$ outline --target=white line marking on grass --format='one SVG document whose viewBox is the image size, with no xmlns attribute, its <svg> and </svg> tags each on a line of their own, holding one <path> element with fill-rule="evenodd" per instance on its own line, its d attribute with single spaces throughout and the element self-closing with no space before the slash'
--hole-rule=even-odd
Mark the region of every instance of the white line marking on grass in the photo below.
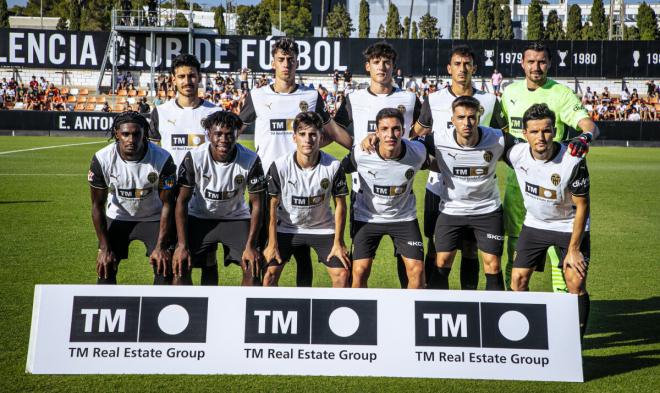
<svg viewBox="0 0 660 393">
<path fill-rule="evenodd" d="M 70 144 L 59 145 L 40 147 L 26 149 L 0 152 L 0 155 L 4 155 L 8 154 L 24 152 L 41 150 L 48 149 L 64 147 L 78 146 L 85 145 L 103 143 L 107 143 L 107 141 L 95 141 L 93 142 L 89 142 Z"/>
<path fill-rule="evenodd" d="M 0 173 L 0 176 L 54 176 L 85 176 L 85 174 L 79 173 Z"/>
</svg>

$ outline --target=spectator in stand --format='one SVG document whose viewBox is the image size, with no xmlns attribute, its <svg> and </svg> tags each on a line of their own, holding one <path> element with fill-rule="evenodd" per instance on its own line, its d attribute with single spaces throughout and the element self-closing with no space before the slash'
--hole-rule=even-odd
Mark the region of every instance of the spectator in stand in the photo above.
<svg viewBox="0 0 660 393">
<path fill-rule="evenodd" d="M 654 97 L 656 93 L 656 86 L 654 82 L 654 80 L 649 80 L 651 81 L 646 82 L 647 88 L 647 96 L 650 97 Z"/>
<path fill-rule="evenodd" d="M 342 90 L 345 90 L 347 85 L 351 83 L 352 81 L 352 74 L 347 68 L 343 73 L 343 85 Z"/>
<path fill-rule="evenodd" d="M 601 100 L 604 104 L 608 104 L 611 100 L 610 95 L 610 93 L 607 86 L 605 86 L 601 95 Z"/>
<path fill-rule="evenodd" d="M 582 101 L 585 102 L 592 102 L 594 96 L 589 86 L 587 86 L 586 90 L 583 95 Z"/>
<path fill-rule="evenodd" d="M 37 82 L 37 77 L 33 75 L 32 78 L 32 79 L 29 83 L 29 87 L 33 90 L 38 90 L 39 84 L 38 80 Z"/>
<path fill-rule="evenodd" d="M 630 96 L 631 104 L 634 105 L 638 103 L 639 101 L 639 96 L 636 88 L 633 88 L 633 91 L 631 95 Z"/>
<path fill-rule="evenodd" d="M 404 89 L 404 79 L 403 74 L 401 69 L 397 69 L 397 72 L 394 78 L 394 81 L 395 83 L 400 89 Z"/>
<path fill-rule="evenodd" d="M 106 101 L 103 105 L 103 106 L 101 110 L 103 112 L 108 113 L 112 110 L 111 109 L 108 102 Z"/>
<path fill-rule="evenodd" d="M 146 97 L 142 97 L 138 104 L 138 111 L 139 113 L 144 114 L 150 113 L 151 109 L 151 108 L 147 102 L 147 101 Z"/>
<path fill-rule="evenodd" d="M 496 68 L 491 76 L 491 82 L 493 89 L 493 94 L 497 96 L 501 95 L 500 94 L 500 90 L 501 84 L 503 80 L 503 76 Z"/>
<path fill-rule="evenodd" d="M 249 72 L 251 72 L 251 70 L 247 68 L 243 68 L 239 76 L 240 84 L 240 89 L 243 90 L 247 91 L 249 88 L 249 82 L 248 84 L 249 78 Z M 233 86 L 233 80 L 232 82 L 232 88 Z"/>
<path fill-rule="evenodd" d="M 129 91 L 130 90 L 130 86 L 134 86 L 135 84 L 135 82 L 133 76 L 129 70 L 126 75 L 126 82 L 129 87 Z M 134 87 L 133 88 L 134 90 Z"/>
<path fill-rule="evenodd" d="M 40 87 L 39 85 L 40 92 L 45 92 L 48 88 L 50 84 L 49 83 L 45 78 L 46 77 L 41 77 L 40 80 Z"/>
<path fill-rule="evenodd" d="M 628 112 L 628 105 L 621 101 L 618 105 L 617 109 L 618 113 L 618 119 L 622 121 L 623 120 L 627 120 Z"/>
<path fill-rule="evenodd" d="M 629 115 L 628 116 L 628 121 L 640 121 L 641 119 L 640 115 L 639 114 L 636 109 L 636 108 L 633 107 L 631 110 Z"/>
<path fill-rule="evenodd" d="M 3 76 L 2 81 L 0 81 L 0 88 L 5 89 L 5 91 L 8 87 L 8 83 L 6 79 L 6 77 L 5 79 Z"/>
<path fill-rule="evenodd" d="M 336 94 L 339 89 L 340 74 L 338 70 L 336 69 L 335 69 L 332 75 L 333 90 L 334 91 L 332 92 Z"/>
<path fill-rule="evenodd" d="M 627 87 L 624 87 L 622 91 L 620 96 L 620 100 L 622 104 L 628 105 L 630 102 L 630 93 Z"/>
<path fill-rule="evenodd" d="M 410 75 L 409 78 L 408 82 L 406 84 L 406 90 L 410 91 L 411 92 L 417 93 L 419 87 L 414 76 Z"/>
<path fill-rule="evenodd" d="M 423 94 L 427 94 L 430 88 L 430 84 L 425 75 L 423 78 L 422 76 L 420 87 L 420 93 Z"/>
<path fill-rule="evenodd" d="M 25 83 L 21 83 L 19 87 L 16 89 L 17 101 L 23 101 L 24 96 L 27 94 L 27 89 L 24 84 Z"/>
</svg>

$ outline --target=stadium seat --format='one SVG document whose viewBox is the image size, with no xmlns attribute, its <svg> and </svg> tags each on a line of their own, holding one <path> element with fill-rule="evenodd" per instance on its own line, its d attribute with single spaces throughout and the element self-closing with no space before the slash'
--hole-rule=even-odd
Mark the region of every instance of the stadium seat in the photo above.
<svg viewBox="0 0 660 393">
<path fill-rule="evenodd" d="M 69 103 L 75 103 L 76 101 L 76 96 L 74 95 L 70 95 L 67 99 L 66 101 Z"/>
<path fill-rule="evenodd" d="M 137 94 L 138 97 L 146 97 L 147 95 L 147 91 L 145 90 L 139 90 Z"/>
<path fill-rule="evenodd" d="M 85 111 L 94 111 L 96 106 L 96 104 L 92 103 L 88 103 L 85 107 Z"/>
<path fill-rule="evenodd" d="M 86 103 L 87 101 L 87 96 L 79 95 L 77 98 L 77 103 Z"/>
<path fill-rule="evenodd" d="M 167 95 L 167 93 L 165 91 L 161 90 L 159 90 L 157 94 L 157 96 L 161 98 L 165 98 Z"/>
<path fill-rule="evenodd" d="M 114 104 L 112 107 L 112 112 L 123 112 L 124 110 L 124 105 L 122 104 Z"/>
<path fill-rule="evenodd" d="M 80 89 L 78 94 L 81 95 L 87 95 L 89 94 L 89 90 L 85 88 L 84 89 Z"/>
<path fill-rule="evenodd" d="M 94 108 L 94 111 L 102 111 L 102 110 L 104 106 L 103 104 L 96 104 Z"/>
<path fill-rule="evenodd" d="M 72 95 L 78 95 L 79 93 L 79 89 L 75 88 L 72 88 L 69 93 Z"/>
<path fill-rule="evenodd" d="M 128 95 L 128 94 L 127 90 L 123 89 L 121 89 L 117 91 L 117 96 L 124 97 Z"/>
<path fill-rule="evenodd" d="M 115 101 L 115 104 L 123 104 L 127 101 L 126 97 L 117 97 Z"/>
<path fill-rule="evenodd" d="M 75 105 L 74 110 L 77 111 L 83 111 L 85 108 L 85 104 L 81 103 L 79 103 Z"/>
<path fill-rule="evenodd" d="M 70 94 L 70 92 L 69 88 L 65 87 L 64 87 L 60 90 L 60 94 L 62 95 L 66 95 Z"/>
<path fill-rule="evenodd" d="M 137 91 L 135 90 L 129 90 L 128 92 L 128 96 L 130 97 L 134 97 L 137 96 Z"/>
<path fill-rule="evenodd" d="M 127 102 L 131 105 L 137 104 L 136 103 L 136 98 L 134 97 L 129 97 L 127 100 Z"/>
<path fill-rule="evenodd" d="M 172 98 L 175 97 L 175 92 L 173 91 L 168 91 L 167 94 L 167 96 Z"/>
<path fill-rule="evenodd" d="M 88 105 L 90 103 L 95 103 L 97 102 L 97 98 L 94 96 L 90 96 L 91 97 L 88 97 L 87 101 Z"/>
</svg>

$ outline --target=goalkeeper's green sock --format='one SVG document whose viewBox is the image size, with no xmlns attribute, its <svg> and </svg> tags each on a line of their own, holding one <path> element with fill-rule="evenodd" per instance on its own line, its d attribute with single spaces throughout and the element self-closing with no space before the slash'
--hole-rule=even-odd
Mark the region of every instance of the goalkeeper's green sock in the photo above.
<svg viewBox="0 0 660 393">
<path fill-rule="evenodd" d="M 551 266 L 552 286 L 553 292 L 558 293 L 567 293 L 568 291 L 566 286 L 564 277 L 562 269 L 558 267 L 559 261 L 559 255 L 556 247 L 550 247 L 548 250 L 548 254 L 550 261 Z"/>
<path fill-rule="evenodd" d="M 506 290 L 511 291 L 511 281 L 513 264 L 518 237 L 508 236 L 506 240 L 507 253 L 507 257 L 504 268 L 504 274 L 505 284 Z"/>
</svg>

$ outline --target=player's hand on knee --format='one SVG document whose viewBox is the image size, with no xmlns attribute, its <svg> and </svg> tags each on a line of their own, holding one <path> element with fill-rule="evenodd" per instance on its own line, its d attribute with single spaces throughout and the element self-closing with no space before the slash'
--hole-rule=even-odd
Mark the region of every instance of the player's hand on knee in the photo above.
<svg viewBox="0 0 660 393">
<path fill-rule="evenodd" d="M 348 255 L 348 250 L 345 245 L 339 243 L 335 243 L 332 248 L 327 258 L 328 263 L 333 257 L 338 258 L 346 270 L 351 270 L 351 261 Z"/>
<path fill-rule="evenodd" d="M 261 262 L 261 255 L 258 250 L 250 245 L 247 245 L 242 255 L 242 259 L 243 263 L 250 272 L 252 277 L 259 277 L 260 266 Z"/>
<path fill-rule="evenodd" d="M 172 262 L 172 267 L 174 275 L 181 277 L 183 274 L 184 268 L 184 264 L 186 264 L 185 270 L 190 271 L 192 267 L 192 260 L 189 251 L 186 247 L 178 246 L 175 250 Z"/>
<path fill-rule="evenodd" d="M 565 274 L 568 268 L 572 268 L 581 280 L 586 276 L 587 266 L 583 254 L 578 250 L 573 251 L 569 250 L 563 263 L 563 269 Z"/>
<path fill-rule="evenodd" d="M 277 246 L 273 245 L 274 246 L 268 245 L 264 251 L 264 254 L 265 262 L 268 263 L 272 262 L 274 260 L 279 264 L 281 265 L 283 263 Z"/>
<path fill-rule="evenodd" d="M 362 151 L 366 151 L 372 153 L 376 152 L 375 151 L 375 146 L 378 140 L 378 138 L 375 134 L 371 133 L 373 134 L 369 134 L 365 137 L 361 143 L 361 147 Z"/>
<path fill-rule="evenodd" d="M 156 267 L 156 274 L 166 276 L 168 273 L 170 262 L 170 254 L 168 250 L 165 250 L 159 247 L 155 248 L 149 257 L 151 265 Z"/>
<path fill-rule="evenodd" d="M 117 269 L 117 263 L 116 258 L 113 252 L 109 249 L 99 249 L 97 257 L 97 263 L 96 268 L 98 277 L 106 279 L 108 278 L 108 273 L 112 270 L 113 271 Z"/>
</svg>

